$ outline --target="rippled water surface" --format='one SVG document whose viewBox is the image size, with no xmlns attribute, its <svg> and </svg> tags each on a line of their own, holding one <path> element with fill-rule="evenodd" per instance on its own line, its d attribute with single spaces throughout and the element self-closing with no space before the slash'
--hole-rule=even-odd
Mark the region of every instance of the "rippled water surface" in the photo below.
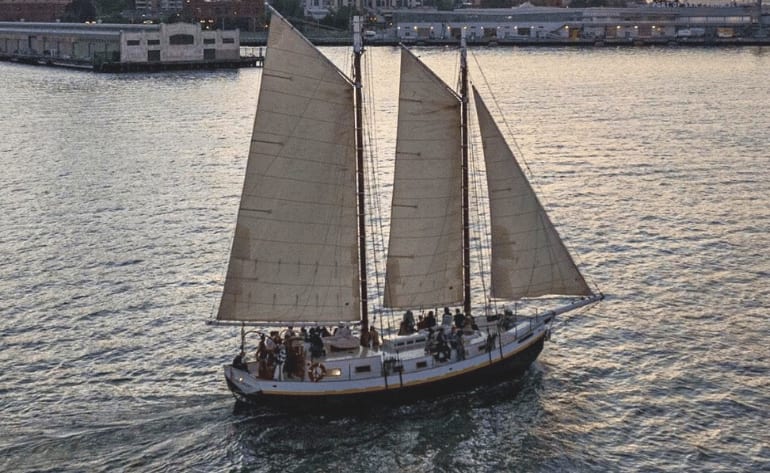
<svg viewBox="0 0 770 473">
<path fill-rule="evenodd" d="M 496 49 L 476 50 L 470 60 L 474 81 L 506 122 L 562 235 L 579 255 L 584 272 L 609 298 L 588 312 L 562 318 L 552 340 L 527 374 L 514 382 L 395 409 L 300 417 L 269 410 L 236 411 L 219 367 L 231 359 L 239 342 L 236 329 L 207 327 L 204 323 L 217 305 L 231 239 L 260 78 L 260 70 L 104 75 L 0 63 L 0 338 L 0 471 L 770 471 L 770 321 L 770 140 L 769 49 Z M 367 52 L 375 75 L 377 151 L 386 167 L 393 155 L 398 51 L 384 47 Z M 452 85 L 458 57 L 449 49 L 422 49 L 417 53 Z M 348 52 L 334 48 L 325 51 L 346 70 Z"/>
</svg>

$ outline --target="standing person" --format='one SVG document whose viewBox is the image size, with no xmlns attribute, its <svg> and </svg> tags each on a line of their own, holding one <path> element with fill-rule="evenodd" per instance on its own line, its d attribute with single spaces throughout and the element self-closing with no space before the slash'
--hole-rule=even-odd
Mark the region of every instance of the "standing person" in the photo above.
<svg viewBox="0 0 770 473">
<path fill-rule="evenodd" d="M 457 309 L 456 307 L 454 318 L 454 323 L 456 328 L 461 330 L 463 328 L 464 324 L 464 316 L 458 307 Z"/>
<path fill-rule="evenodd" d="M 427 328 L 431 328 L 436 326 L 436 319 L 434 315 L 433 311 L 429 311 L 426 318 L 426 322 Z"/>
<path fill-rule="evenodd" d="M 415 329 L 415 321 L 414 316 L 411 310 L 407 310 L 404 315 L 404 323 L 406 324 L 407 334 L 409 334 L 414 333 Z"/>
<path fill-rule="evenodd" d="M 371 343 L 371 348 L 375 350 L 379 350 L 380 342 L 379 335 L 374 326 L 373 324 L 370 328 L 369 334 L 369 338 Z"/>
<path fill-rule="evenodd" d="M 447 328 L 451 326 L 453 322 L 453 318 L 449 308 L 445 307 L 443 312 L 442 317 L 441 325 L 447 327 Z"/>
<path fill-rule="evenodd" d="M 287 353 L 285 344 L 279 343 L 276 350 L 275 365 L 275 369 L 273 377 L 274 381 L 275 380 L 283 381 L 284 377 L 283 371 L 285 362 L 287 357 Z"/>
<path fill-rule="evenodd" d="M 360 345 L 363 347 L 369 348 L 370 346 L 370 331 L 362 330 L 360 336 Z"/>
<path fill-rule="evenodd" d="M 455 347 L 457 355 L 457 360 L 460 361 L 465 359 L 465 354 L 464 345 L 463 334 L 462 330 L 457 330 L 455 334 Z"/>
<path fill-rule="evenodd" d="M 256 356 L 258 364 L 258 377 L 265 377 L 269 378 L 270 374 L 266 374 L 268 361 L 268 351 L 266 342 L 266 338 L 265 334 L 261 334 Z"/>
</svg>

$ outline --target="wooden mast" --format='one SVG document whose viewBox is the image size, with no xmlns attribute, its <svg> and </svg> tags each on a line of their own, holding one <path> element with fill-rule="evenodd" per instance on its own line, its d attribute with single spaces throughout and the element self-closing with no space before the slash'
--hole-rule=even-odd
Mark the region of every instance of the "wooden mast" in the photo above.
<svg viewBox="0 0 770 473">
<path fill-rule="evenodd" d="M 361 28 L 362 17 L 356 15 L 353 20 L 354 64 L 355 117 L 356 137 L 357 170 L 359 253 L 361 313 L 361 343 L 368 339 L 369 324 L 368 317 L 367 278 L 366 257 L 365 206 L 365 183 L 364 160 L 363 131 L 363 115 L 362 111 L 363 105 L 361 71 L 361 58 L 363 51 Z"/>
<path fill-rule="evenodd" d="M 463 28 L 461 33 L 460 66 L 461 82 L 460 86 L 461 106 L 461 139 L 462 197 L 463 243 L 464 311 L 467 317 L 471 315 L 471 294 L 470 271 L 470 244 L 469 201 L 469 174 L 468 151 L 468 78 L 465 28 Z"/>
</svg>

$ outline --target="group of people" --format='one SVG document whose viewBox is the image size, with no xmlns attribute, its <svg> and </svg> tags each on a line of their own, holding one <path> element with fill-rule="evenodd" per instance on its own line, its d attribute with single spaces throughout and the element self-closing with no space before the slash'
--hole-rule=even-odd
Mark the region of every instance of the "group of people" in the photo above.
<svg viewBox="0 0 770 473">
<path fill-rule="evenodd" d="M 304 350 L 296 350 L 298 343 L 302 344 L 302 338 L 298 336 L 291 325 L 281 338 L 278 332 L 272 332 L 269 336 L 261 334 L 259 343 L 256 354 L 258 366 L 258 375 L 262 378 L 266 379 L 283 380 L 286 373 L 293 375 L 299 373 L 300 377 L 304 368 Z"/>
<path fill-rule="evenodd" d="M 455 326 L 452 325 L 448 334 L 443 324 L 435 330 L 431 328 L 428 329 L 428 338 L 425 345 L 425 354 L 431 354 L 439 362 L 447 361 L 451 359 L 451 351 L 455 349 L 457 356 L 457 360 L 465 360 L 465 350 L 462 330 L 458 330 Z"/>
<path fill-rule="evenodd" d="M 408 335 L 421 330 L 428 330 L 428 338 L 425 347 L 425 352 L 431 354 L 439 361 L 446 361 L 450 359 L 452 350 L 456 351 L 458 360 L 465 359 L 465 352 L 462 335 L 469 334 L 478 329 L 472 316 L 463 314 L 458 307 L 453 315 L 448 307 L 444 307 L 440 325 L 433 311 L 429 311 L 425 317 L 420 313 L 417 323 L 411 310 L 406 311 L 400 324 L 398 335 Z"/>
<path fill-rule="evenodd" d="M 326 327 L 320 326 L 312 327 L 308 330 L 303 326 L 297 334 L 291 325 L 284 331 L 282 336 L 277 332 L 271 332 L 270 335 L 261 334 L 256 354 L 258 376 L 263 379 L 284 380 L 286 376 L 304 378 L 305 354 L 305 342 L 309 345 L 310 358 L 320 358 L 326 355 L 323 338 L 334 336 L 347 336 L 351 335 L 349 326 L 340 325 L 331 333 Z M 373 324 L 361 334 L 361 345 L 376 350 L 380 348 L 380 336 Z M 245 354 L 242 350 L 233 361 L 232 366 L 239 369 L 247 370 Z"/>
<path fill-rule="evenodd" d="M 258 376 L 264 379 L 284 380 L 285 375 L 304 379 L 305 353 L 305 342 L 309 345 L 311 359 L 324 357 L 326 353 L 323 338 L 333 336 L 351 336 L 349 327 L 343 325 L 335 329 L 333 334 L 325 327 L 319 326 L 312 327 L 308 330 L 303 326 L 298 334 L 290 325 L 284 332 L 282 337 L 278 332 L 271 332 L 269 336 L 265 334 L 261 334 L 256 356 Z M 407 335 L 426 329 L 429 335 L 424 349 L 439 361 L 450 360 L 452 350 L 456 351 L 458 360 L 465 359 L 465 351 L 463 343 L 463 334 L 469 334 L 478 329 L 472 316 L 463 314 L 459 308 L 452 314 L 449 308 L 445 306 L 440 325 L 433 311 L 429 311 L 425 317 L 421 314 L 416 322 L 412 310 L 407 310 L 403 317 L 398 334 Z M 373 323 L 367 330 L 363 330 L 360 336 L 360 346 L 378 350 L 381 342 L 380 336 Z M 236 368 L 246 370 L 245 354 L 242 350 L 234 359 L 232 365 Z"/>
<path fill-rule="evenodd" d="M 411 310 L 406 310 L 399 328 L 398 335 L 408 335 L 416 332 L 422 330 L 434 329 L 439 324 L 433 311 L 429 311 L 424 318 L 421 313 L 417 322 L 415 322 L 414 315 Z M 453 315 L 448 307 L 445 307 L 442 316 L 440 325 L 448 331 L 454 329 L 469 334 L 478 329 L 472 315 L 464 315 L 459 308 L 455 309 L 455 314 Z"/>
</svg>

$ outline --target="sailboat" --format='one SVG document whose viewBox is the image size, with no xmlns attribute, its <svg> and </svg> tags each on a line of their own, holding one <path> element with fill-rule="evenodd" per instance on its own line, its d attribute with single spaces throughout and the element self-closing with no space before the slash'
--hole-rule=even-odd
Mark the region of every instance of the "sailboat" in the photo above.
<svg viewBox="0 0 770 473">
<path fill-rule="evenodd" d="M 455 92 L 405 47 L 401 51 L 398 127 L 389 238 L 381 312 L 370 310 L 366 215 L 361 68 L 362 44 L 360 18 L 354 22 L 353 78 L 341 71 L 277 12 L 272 12 L 267 49 L 236 227 L 220 306 L 213 324 L 240 325 L 240 354 L 223 369 L 227 385 L 238 401 L 259 404 L 315 405 L 325 401 L 341 403 L 379 401 L 400 403 L 512 378 L 526 371 L 541 352 L 557 315 L 596 303 L 603 295 L 590 289 L 533 190 L 477 90 L 473 90 L 486 167 L 491 249 L 489 300 L 510 300 L 515 308 L 492 311 L 472 305 L 468 155 L 469 95 L 464 43 L 462 49 L 460 92 Z M 552 295 L 562 296 L 558 306 L 527 315 L 518 312 L 516 304 Z M 385 309 L 403 312 L 398 332 L 383 327 Z M 248 334 L 254 335 L 255 356 L 245 344 Z M 369 313 L 380 313 L 380 335 Z M 430 313 L 417 323 L 413 313 Z M 446 307 L 444 317 L 438 321 L 438 308 Z"/>
</svg>

